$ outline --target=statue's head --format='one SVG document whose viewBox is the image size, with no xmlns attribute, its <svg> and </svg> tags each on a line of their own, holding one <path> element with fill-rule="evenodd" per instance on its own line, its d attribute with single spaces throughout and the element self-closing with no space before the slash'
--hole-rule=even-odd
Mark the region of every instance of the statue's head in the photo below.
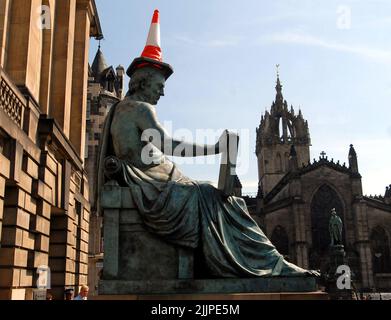
<svg viewBox="0 0 391 320">
<path fill-rule="evenodd" d="M 335 216 L 336 214 L 337 216 L 337 213 L 335 208 L 334 207 L 331 211 L 331 215 Z"/>
<path fill-rule="evenodd" d="M 161 96 L 164 96 L 164 89 L 166 80 L 165 76 L 162 72 L 157 69 L 153 67 L 143 67 L 134 72 L 131 78 L 129 85 L 129 90 L 128 95 L 137 95 L 137 97 L 143 101 L 151 104 L 156 105 L 160 99 Z"/>
<path fill-rule="evenodd" d="M 160 17 L 159 10 L 155 10 L 153 16 L 150 29 L 148 36 L 146 45 L 140 57 L 133 60 L 127 71 L 127 75 L 131 78 L 128 95 L 153 105 L 156 105 L 162 95 L 164 97 L 164 88 L 165 82 L 174 72 L 172 67 L 163 61 L 162 51 L 160 43 Z"/>
</svg>

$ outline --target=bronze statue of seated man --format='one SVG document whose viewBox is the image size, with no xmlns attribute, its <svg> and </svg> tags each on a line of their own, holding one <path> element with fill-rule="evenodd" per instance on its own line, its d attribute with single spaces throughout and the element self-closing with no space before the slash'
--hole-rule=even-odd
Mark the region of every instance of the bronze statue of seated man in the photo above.
<svg viewBox="0 0 391 320">
<path fill-rule="evenodd" d="M 202 184 L 187 177 L 165 156 L 201 156 L 222 153 L 226 132 L 216 145 L 200 145 L 188 143 L 171 138 L 159 122 L 154 109 L 164 92 L 165 81 L 172 72 L 169 65 L 159 62 L 148 63 L 148 58 L 144 64 L 130 67 L 130 89 L 124 100 L 112 107 L 105 124 L 100 157 L 101 168 L 107 156 L 116 156 L 111 165 L 119 167 L 117 174 L 123 186 L 129 187 L 134 201 L 145 225 L 148 230 L 168 242 L 180 246 L 194 249 L 199 248 L 210 276 L 222 278 L 238 278 L 272 276 L 317 276 L 317 272 L 303 269 L 285 260 L 251 217 L 243 199 L 232 196 L 226 196 L 212 185 Z M 99 185 L 103 184 L 103 177 L 100 173 Z"/>
</svg>

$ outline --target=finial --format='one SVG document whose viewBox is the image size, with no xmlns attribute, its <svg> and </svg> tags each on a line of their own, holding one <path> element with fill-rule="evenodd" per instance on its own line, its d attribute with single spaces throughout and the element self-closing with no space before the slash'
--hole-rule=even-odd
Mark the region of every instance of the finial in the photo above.
<svg viewBox="0 0 391 320">
<path fill-rule="evenodd" d="M 283 99 L 282 90 L 283 86 L 281 84 L 280 79 L 279 75 L 280 77 L 279 67 L 281 66 L 278 64 L 276 65 L 277 73 L 277 82 L 276 89 L 277 93 L 276 102 L 280 104 L 280 103 L 282 104 L 283 103 Z M 282 105 L 281 106 L 282 108 Z"/>
<path fill-rule="evenodd" d="M 101 39 L 99 39 L 98 48 L 100 51 L 101 47 Z"/>
</svg>

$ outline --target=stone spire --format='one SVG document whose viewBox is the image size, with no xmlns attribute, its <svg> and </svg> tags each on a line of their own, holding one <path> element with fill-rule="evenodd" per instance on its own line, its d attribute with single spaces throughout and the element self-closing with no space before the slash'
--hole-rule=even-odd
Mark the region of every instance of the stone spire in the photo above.
<svg viewBox="0 0 391 320">
<path fill-rule="evenodd" d="M 386 186 L 386 190 L 384 199 L 386 204 L 391 204 L 391 185 L 387 187 Z"/>
<path fill-rule="evenodd" d="M 352 172 L 357 173 L 359 172 L 358 167 L 357 153 L 356 152 L 353 145 L 350 145 L 349 156 L 349 168 Z"/>
<path fill-rule="evenodd" d="M 108 68 L 105 58 L 102 51 L 101 52 L 100 44 L 97 51 L 97 52 L 92 65 L 91 69 L 96 80 L 98 80 L 98 79 L 102 72 Z"/>
<path fill-rule="evenodd" d="M 276 93 L 276 103 L 277 107 L 283 106 L 284 98 L 283 99 L 282 89 L 283 87 L 280 80 L 279 73 L 278 71 L 277 76 Z"/>
</svg>

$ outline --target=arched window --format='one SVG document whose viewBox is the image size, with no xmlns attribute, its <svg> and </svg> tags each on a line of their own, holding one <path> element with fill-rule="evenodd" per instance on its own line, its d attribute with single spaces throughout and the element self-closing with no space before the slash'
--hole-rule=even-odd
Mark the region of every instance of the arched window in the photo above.
<svg viewBox="0 0 391 320">
<path fill-rule="evenodd" d="M 376 227 L 371 234 L 371 247 L 372 251 L 373 271 L 375 273 L 391 273 L 390 250 L 389 243 L 389 239 L 384 229 L 380 227 Z"/>
<path fill-rule="evenodd" d="M 312 200 L 311 207 L 311 216 L 312 238 L 312 250 L 320 255 L 326 251 L 329 247 L 331 240 L 329 232 L 329 223 L 331 215 L 331 211 L 334 207 L 338 214 L 344 223 L 343 205 L 338 195 L 334 189 L 327 185 L 322 185 L 319 189 L 314 196 Z M 344 233 L 342 238 L 344 240 Z"/>
<path fill-rule="evenodd" d="M 289 239 L 287 234 L 285 230 L 282 226 L 277 226 L 274 230 L 272 234 L 271 239 L 272 242 L 280 253 L 285 256 L 289 256 Z"/>
</svg>

